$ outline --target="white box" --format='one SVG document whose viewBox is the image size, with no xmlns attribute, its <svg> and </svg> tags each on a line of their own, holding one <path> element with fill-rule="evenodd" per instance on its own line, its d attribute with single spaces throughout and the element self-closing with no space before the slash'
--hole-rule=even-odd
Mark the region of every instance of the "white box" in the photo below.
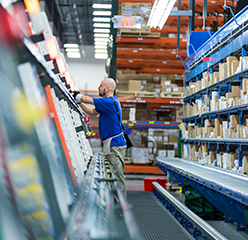
<svg viewBox="0 0 248 240">
<path fill-rule="evenodd" d="M 133 162 L 148 162 L 149 160 L 149 149 L 147 148 L 139 148 L 133 147 L 132 150 L 132 158 Z"/>
<path fill-rule="evenodd" d="M 167 157 L 175 157 L 175 150 L 167 150 Z"/>
</svg>

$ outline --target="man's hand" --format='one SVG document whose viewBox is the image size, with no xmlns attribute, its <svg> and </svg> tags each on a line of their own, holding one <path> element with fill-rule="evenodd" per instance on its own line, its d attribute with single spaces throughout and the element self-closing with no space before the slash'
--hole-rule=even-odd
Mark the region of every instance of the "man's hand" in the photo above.
<svg viewBox="0 0 248 240">
<path fill-rule="evenodd" d="M 77 103 L 81 103 L 81 98 L 83 95 L 79 92 L 81 91 L 75 90 L 72 94 Z"/>
</svg>

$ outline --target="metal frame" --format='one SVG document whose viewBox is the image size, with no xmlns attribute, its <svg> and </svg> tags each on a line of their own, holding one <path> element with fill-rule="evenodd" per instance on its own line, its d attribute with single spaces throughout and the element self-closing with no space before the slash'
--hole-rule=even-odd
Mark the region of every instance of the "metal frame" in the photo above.
<svg viewBox="0 0 248 240">
<path fill-rule="evenodd" d="M 153 182 L 152 184 L 154 188 L 153 191 L 155 195 L 161 202 L 165 207 L 184 227 L 187 231 L 191 233 L 193 237 L 197 239 L 214 240 L 223 240 L 227 239 L 208 224 L 189 209 L 178 200 L 165 190 L 161 185 L 156 182 Z"/>
<path fill-rule="evenodd" d="M 233 31 L 234 28 L 235 30 L 237 26 L 235 20 L 239 22 L 240 25 L 244 25 L 247 20 L 248 11 L 248 6 L 241 11 L 236 15 L 236 19 L 232 19 L 226 24 L 217 32 L 204 44 L 196 51 L 196 53 L 189 57 L 186 62 L 188 69 L 192 69 L 203 60 L 204 57 L 209 56 L 222 47 L 223 43 L 233 38 L 237 31 Z M 238 32 L 240 35 L 244 29 L 241 28 Z M 227 36 L 230 35 L 230 37 Z"/>
</svg>

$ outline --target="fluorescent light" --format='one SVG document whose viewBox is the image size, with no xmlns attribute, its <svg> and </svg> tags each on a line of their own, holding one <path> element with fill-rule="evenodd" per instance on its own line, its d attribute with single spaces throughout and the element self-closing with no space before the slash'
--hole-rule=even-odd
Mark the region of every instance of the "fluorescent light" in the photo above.
<svg viewBox="0 0 248 240">
<path fill-rule="evenodd" d="M 79 47 L 78 44 L 72 44 L 66 43 L 65 45 L 64 43 L 64 48 L 70 47 L 74 48 Z"/>
<path fill-rule="evenodd" d="M 94 41 L 97 42 L 108 42 L 109 40 L 109 38 L 94 38 Z"/>
<path fill-rule="evenodd" d="M 148 20 L 147 26 L 153 27 L 157 27 L 157 26 L 161 29 L 164 25 L 169 16 L 172 9 L 176 1 L 177 0 L 155 0 L 150 16 Z"/>
<path fill-rule="evenodd" d="M 98 27 L 99 28 L 110 28 L 110 24 L 106 23 L 94 23 L 93 26 L 94 28 Z"/>
<path fill-rule="evenodd" d="M 73 52 L 75 53 L 69 52 L 67 52 L 68 59 L 69 58 L 81 58 L 81 56 L 79 52 Z"/>
<path fill-rule="evenodd" d="M 79 48 L 66 48 L 66 50 L 65 48 L 66 52 L 79 52 L 80 51 Z"/>
<path fill-rule="evenodd" d="M 103 17 L 94 17 L 93 20 L 95 22 L 110 22 L 111 20 L 111 18 L 105 17 L 107 18 Z"/>
<path fill-rule="evenodd" d="M 95 54 L 95 58 L 98 59 L 107 59 L 108 58 L 108 54 Z"/>
<path fill-rule="evenodd" d="M 95 47 L 94 45 L 95 49 L 107 49 L 107 45 L 95 45 Z"/>
<path fill-rule="evenodd" d="M 107 46 L 107 42 L 97 41 L 95 41 L 94 44 L 97 45 L 103 46 Z"/>
<path fill-rule="evenodd" d="M 108 9 L 111 9 L 112 7 L 112 5 L 110 4 L 94 4 L 93 3 L 92 8 Z"/>
<path fill-rule="evenodd" d="M 96 33 L 109 33 L 110 31 L 110 29 L 105 29 L 101 28 L 103 29 L 99 28 L 95 28 L 93 31 Z"/>
<path fill-rule="evenodd" d="M 109 35 L 109 34 L 96 33 L 95 32 L 94 37 L 107 37 L 108 39 Z"/>
<path fill-rule="evenodd" d="M 103 53 L 107 54 L 107 49 L 95 49 L 95 53 Z"/>
<path fill-rule="evenodd" d="M 93 15 L 96 16 L 111 16 L 111 11 L 93 11 Z"/>
</svg>

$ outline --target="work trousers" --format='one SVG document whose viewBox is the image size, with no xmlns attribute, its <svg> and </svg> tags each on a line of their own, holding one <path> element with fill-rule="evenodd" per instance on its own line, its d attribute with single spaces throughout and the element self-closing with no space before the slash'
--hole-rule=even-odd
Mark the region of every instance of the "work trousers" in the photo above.
<svg viewBox="0 0 248 240">
<path fill-rule="evenodd" d="M 123 191 L 124 195 L 127 196 L 126 190 L 126 186 L 124 173 L 124 169 L 125 165 L 124 156 L 126 148 L 126 146 L 123 146 L 119 147 L 110 147 L 110 154 L 106 155 L 107 160 L 108 160 L 113 167 L 114 172 L 117 178 L 118 178 L 118 182 Z"/>
</svg>

